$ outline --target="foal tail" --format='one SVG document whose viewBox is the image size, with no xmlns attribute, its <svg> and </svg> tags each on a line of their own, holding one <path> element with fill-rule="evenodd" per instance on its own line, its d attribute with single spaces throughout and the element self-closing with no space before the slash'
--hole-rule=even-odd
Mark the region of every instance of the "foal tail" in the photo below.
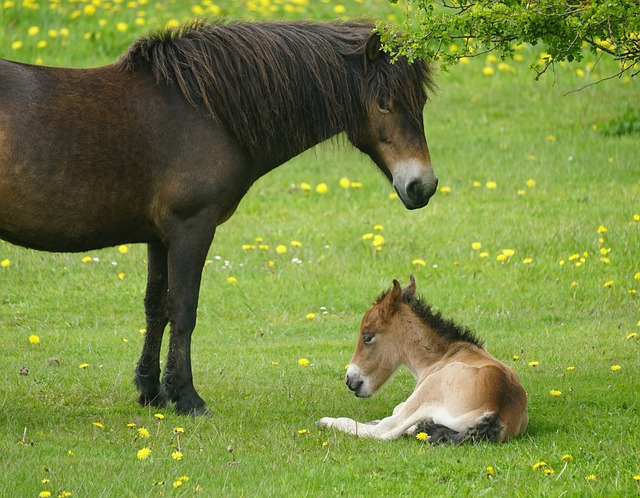
<svg viewBox="0 0 640 498">
<path fill-rule="evenodd" d="M 460 445 L 466 443 L 473 443 L 485 440 L 493 442 L 500 442 L 504 433 L 505 427 L 499 418 L 497 412 L 491 412 L 483 415 L 477 419 L 475 425 L 463 431 L 459 432 L 443 425 L 436 424 L 432 422 L 421 422 L 417 424 L 414 434 L 423 433 L 427 433 L 429 444 L 450 443 L 456 445 Z"/>
</svg>

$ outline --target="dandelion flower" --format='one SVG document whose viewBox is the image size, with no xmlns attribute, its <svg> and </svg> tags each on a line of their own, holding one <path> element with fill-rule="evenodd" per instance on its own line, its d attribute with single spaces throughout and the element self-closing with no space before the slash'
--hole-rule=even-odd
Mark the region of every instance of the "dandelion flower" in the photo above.
<svg viewBox="0 0 640 498">
<path fill-rule="evenodd" d="M 177 435 L 178 434 L 183 434 L 185 431 L 185 429 L 181 427 L 176 427 L 173 429 L 173 433 Z"/>
<path fill-rule="evenodd" d="M 533 469 L 536 470 L 543 468 L 547 466 L 547 463 L 543 461 L 538 461 L 533 465 Z"/>
<path fill-rule="evenodd" d="M 344 5 L 338 4 L 333 7 L 333 10 L 335 14 L 342 15 L 346 13 L 346 8 Z"/>
<path fill-rule="evenodd" d="M 528 363 L 528 366 L 535 367 L 539 366 L 539 361 L 532 361 Z"/>
<path fill-rule="evenodd" d="M 350 187 L 351 183 L 351 182 L 348 178 L 344 177 L 340 179 L 339 184 L 341 188 L 347 189 Z"/>
<path fill-rule="evenodd" d="M 276 252 L 279 254 L 283 254 L 287 252 L 287 248 L 286 246 L 281 244 L 276 247 Z"/>
<path fill-rule="evenodd" d="M 232 276 L 231 276 L 226 279 L 227 283 L 232 284 L 234 284 L 238 282 L 238 279 L 236 277 Z"/>
<path fill-rule="evenodd" d="M 574 371 L 576 367 L 572 365 L 573 366 L 568 366 L 566 369 L 566 371 Z"/>
<path fill-rule="evenodd" d="M 447 186 L 444 186 L 439 189 L 442 194 L 445 195 L 445 196 L 450 194 L 452 190 L 451 187 Z"/>
<path fill-rule="evenodd" d="M 495 190 L 497 187 L 497 183 L 494 181 L 487 181 L 485 187 L 490 190 Z"/>
<path fill-rule="evenodd" d="M 629 340 L 637 337 L 639 333 L 633 332 L 626 336 L 626 339 Z"/>
<path fill-rule="evenodd" d="M 38 344 L 40 343 L 40 339 L 39 336 L 35 335 L 30 335 L 28 338 L 29 342 L 32 344 Z"/>
<path fill-rule="evenodd" d="M 160 413 L 156 413 L 155 415 L 154 413 L 154 417 L 159 420 L 162 420 L 166 417 L 164 415 Z"/>
<path fill-rule="evenodd" d="M 119 253 L 124 254 L 126 254 L 128 251 L 128 247 L 125 245 L 121 245 L 117 247 L 119 248 L 118 249 Z"/>
<path fill-rule="evenodd" d="M 412 262 L 413 265 L 420 266 L 426 266 L 426 264 L 425 260 L 421 259 L 414 259 Z"/>
<path fill-rule="evenodd" d="M 526 258 L 523 260 L 523 264 L 527 265 L 532 263 L 533 261 L 533 259 L 531 258 Z"/>
<path fill-rule="evenodd" d="M 315 189 L 318 194 L 325 194 L 327 193 L 329 189 L 327 184 L 325 183 L 321 183 L 316 186 L 316 189 Z"/>
<path fill-rule="evenodd" d="M 425 432 L 419 432 L 416 436 L 415 435 L 416 439 L 422 442 L 424 442 L 428 441 L 428 434 Z"/>
<path fill-rule="evenodd" d="M 550 389 L 550 395 L 556 397 L 558 397 L 562 395 L 562 393 L 561 391 L 552 389 L 551 391 Z"/>
<path fill-rule="evenodd" d="M 305 435 L 309 432 L 308 431 L 307 429 L 301 429 L 296 432 L 300 435 Z"/>
<path fill-rule="evenodd" d="M 304 358 L 302 358 L 298 360 L 298 364 L 301 366 L 305 367 L 309 366 L 310 363 L 308 359 Z"/>
<path fill-rule="evenodd" d="M 372 243 L 374 247 L 378 247 L 383 245 L 385 241 L 384 237 L 381 235 L 375 235 L 373 239 Z"/>
<path fill-rule="evenodd" d="M 485 66 L 482 71 L 483 75 L 487 76 L 491 76 L 495 73 L 495 69 L 493 67 L 489 66 Z"/>
<path fill-rule="evenodd" d="M 597 480 L 597 476 L 593 474 L 589 474 L 591 475 L 588 475 L 586 479 L 589 481 L 595 481 Z"/>
<path fill-rule="evenodd" d="M 615 281 L 610 280 L 609 281 L 605 281 L 603 285 L 604 288 L 611 288 L 613 286 L 614 282 Z"/>
<path fill-rule="evenodd" d="M 622 369 L 621 365 L 616 365 L 618 364 L 611 366 L 611 370 L 614 371 L 618 371 Z"/>
<path fill-rule="evenodd" d="M 128 24 L 124 22 L 118 22 L 116 25 L 116 30 L 120 32 L 124 32 L 128 30 Z"/>
<path fill-rule="evenodd" d="M 0 267 L 4 268 L 8 268 L 10 265 L 11 264 L 9 259 L 5 259 L 0 262 Z"/>
<path fill-rule="evenodd" d="M 149 447 L 145 447 L 137 451 L 137 459 L 141 460 L 145 460 L 149 457 L 151 453 L 151 449 Z"/>
<path fill-rule="evenodd" d="M 493 467 L 489 466 L 487 467 L 486 468 L 486 472 L 489 477 L 494 477 L 495 475 L 495 471 Z"/>
<path fill-rule="evenodd" d="M 368 240 L 373 238 L 373 233 L 367 233 L 362 236 L 362 240 Z"/>
<path fill-rule="evenodd" d="M 554 470 L 548 467 L 547 467 L 543 470 L 546 475 L 550 475 L 554 473 Z"/>
<path fill-rule="evenodd" d="M 572 455 L 568 454 L 566 454 L 562 456 L 562 461 L 566 463 L 573 461 L 573 459 Z"/>
<path fill-rule="evenodd" d="M 474 242 L 471 244 L 471 248 L 476 251 L 481 249 L 482 246 L 480 242 Z"/>
<path fill-rule="evenodd" d="M 354 189 L 360 189 L 363 187 L 363 183 L 358 181 L 353 181 L 350 186 Z M 397 194 L 396 195 L 397 197 Z M 391 196 L 390 197 L 391 199 Z"/>
<path fill-rule="evenodd" d="M 312 188 L 311 185 L 305 182 L 302 182 L 299 186 L 301 190 L 302 190 L 305 192 L 310 192 Z"/>
<path fill-rule="evenodd" d="M 291 241 L 291 246 L 294 247 L 302 247 L 303 244 L 300 242 L 296 240 L 292 240 L 294 241 Z"/>
<path fill-rule="evenodd" d="M 489 253 L 487 252 L 481 252 L 479 255 L 480 258 L 485 258 L 489 256 Z"/>
<path fill-rule="evenodd" d="M 179 451 L 175 451 L 171 453 L 171 455 L 172 459 L 178 461 L 182 460 L 183 456 L 183 453 Z"/>
<path fill-rule="evenodd" d="M 150 434 L 148 430 L 146 428 L 142 427 L 140 427 L 137 431 L 138 436 L 139 436 L 143 438 L 149 438 Z"/>
<path fill-rule="evenodd" d="M 502 254 L 503 254 L 508 258 L 512 257 L 515 253 L 515 250 L 511 249 L 504 249 L 502 250 Z"/>
<path fill-rule="evenodd" d="M 375 224 L 373 228 L 374 231 L 384 231 L 384 226 L 380 224 Z"/>
<path fill-rule="evenodd" d="M 316 315 L 314 314 L 316 313 L 311 312 L 306 315 L 306 319 L 310 320 L 314 319 Z"/>
<path fill-rule="evenodd" d="M 83 369 L 87 369 L 89 366 L 89 364 L 87 363 L 83 363 L 79 365 L 78 368 Z"/>
<path fill-rule="evenodd" d="M 41 491 L 38 496 L 40 498 L 50 498 L 52 495 L 50 491 L 48 491 L 44 490 L 46 491 Z"/>
<path fill-rule="evenodd" d="M 104 427 L 102 423 L 98 422 L 92 422 L 92 425 L 97 428 L 102 428 Z"/>
</svg>

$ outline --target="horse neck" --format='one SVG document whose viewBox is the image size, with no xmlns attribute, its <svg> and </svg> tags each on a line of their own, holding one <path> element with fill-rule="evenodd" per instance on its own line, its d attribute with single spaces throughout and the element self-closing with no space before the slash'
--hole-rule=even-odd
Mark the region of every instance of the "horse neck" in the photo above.
<svg viewBox="0 0 640 498">
<path fill-rule="evenodd" d="M 449 341 L 439 336 L 437 332 L 433 330 L 419 319 L 412 311 L 407 310 L 403 320 L 404 333 L 403 356 L 402 362 L 409 370 L 417 381 L 424 377 L 430 369 L 447 355 L 452 353 L 452 349 L 456 347 Z"/>
</svg>

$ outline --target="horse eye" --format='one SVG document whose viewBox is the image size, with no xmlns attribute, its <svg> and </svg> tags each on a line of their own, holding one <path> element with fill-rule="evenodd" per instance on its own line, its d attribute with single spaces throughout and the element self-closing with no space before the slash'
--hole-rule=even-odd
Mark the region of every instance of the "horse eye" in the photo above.
<svg viewBox="0 0 640 498">
<path fill-rule="evenodd" d="M 374 335 L 370 334 L 365 334 L 363 337 L 363 342 L 365 345 L 369 345 L 373 342 L 374 338 Z"/>
<path fill-rule="evenodd" d="M 387 100 L 383 100 L 381 98 L 378 102 L 378 111 L 384 114 L 388 114 L 392 112 L 392 108 L 390 104 Z"/>
</svg>

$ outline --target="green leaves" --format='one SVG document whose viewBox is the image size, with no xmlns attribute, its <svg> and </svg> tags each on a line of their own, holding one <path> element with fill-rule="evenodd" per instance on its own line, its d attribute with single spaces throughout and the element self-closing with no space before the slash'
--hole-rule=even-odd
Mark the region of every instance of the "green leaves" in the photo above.
<svg viewBox="0 0 640 498">
<path fill-rule="evenodd" d="M 584 47 L 589 46 L 592 51 L 609 54 L 621 63 L 619 74 L 629 71 L 632 75 L 640 73 L 640 4 L 635 0 L 622 0 L 583 2 L 567 2 L 563 0 L 502 0 L 443 0 L 437 1 L 407 0 L 403 33 L 382 23 L 378 27 L 385 48 L 411 60 L 421 58 L 440 63 L 440 67 L 445 70 L 463 58 L 495 51 L 502 58 L 513 57 L 515 44 L 527 43 L 533 45 L 540 44 L 550 56 L 544 64 L 531 64 L 537 78 L 556 62 L 581 61 Z"/>
</svg>

